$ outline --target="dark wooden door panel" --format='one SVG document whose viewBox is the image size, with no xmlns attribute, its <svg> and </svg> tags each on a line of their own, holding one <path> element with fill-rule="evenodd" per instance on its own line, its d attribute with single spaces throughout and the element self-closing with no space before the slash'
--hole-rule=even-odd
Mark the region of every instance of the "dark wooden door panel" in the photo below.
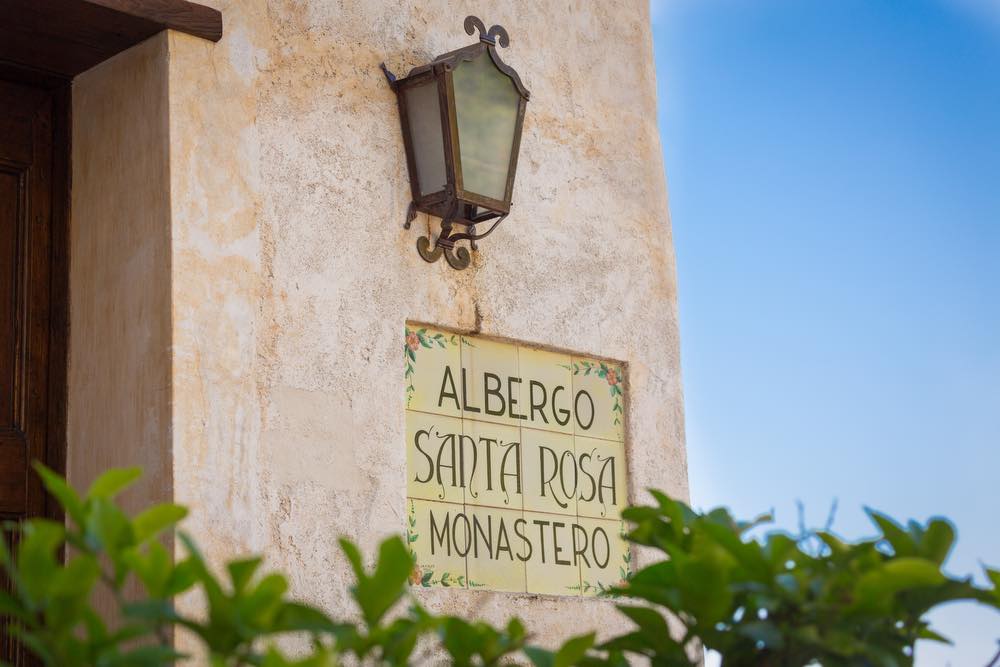
<svg viewBox="0 0 1000 667">
<path fill-rule="evenodd" d="M 64 299 L 65 253 L 60 250 L 65 238 L 63 213 L 66 191 L 65 158 L 68 141 L 65 135 L 65 92 L 0 79 L 0 519 L 19 521 L 48 513 L 42 485 L 30 467 L 36 459 L 61 470 L 64 457 L 64 424 L 59 421 L 63 414 L 61 399 L 65 374 L 64 332 L 53 329 L 53 322 L 64 323 Z M 33 664 L 0 627 L 0 660 L 20 667 Z M 10 582 L 0 581 L 0 587 L 8 587 Z"/>
<path fill-rule="evenodd" d="M 23 237 L 23 199 L 25 194 L 26 176 L 25 171 L 14 166 L 0 163 L 0 264 L 3 268 L 3 273 L 0 277 L 0 344 L 0 429 L 15 428 L 14 398 L 16 381 L 18 326 L 17 309 L 17 272 L 19 249 L 19 237 Z"/>
<path fill-rule="evenodd" d="M 0 516 L 7 518 L 18 518 L 26 514 L 26 496 L 27 448 L 23 442 L 18 442 L 9 439 L 0 443 Z"/>
</svg>

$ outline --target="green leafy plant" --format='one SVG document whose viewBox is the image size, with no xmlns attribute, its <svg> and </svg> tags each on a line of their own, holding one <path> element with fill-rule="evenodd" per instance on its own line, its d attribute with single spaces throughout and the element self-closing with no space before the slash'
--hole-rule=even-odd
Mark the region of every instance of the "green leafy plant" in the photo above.
<svg viewBox="0 0 1000 667">
<path fill-rule="evenodd" d="M 5 532 L 18 534 L 13 554 L 6 539 L 0 541 L 0 563 L 12 584 L 13 594 L 0 592 L 0 615 L 8 617 L 13 635 L 46 665 L 62 667 L 168 666 L 186 657 L 175 651 L 172 631 L 190 632 L 199 640 L 213 667 L 256 665 L 267 667 L 323 667 L 336 664 L 344 657 L 385 664 L 408 664 L 422 636 L 437 638 L 430 650 L 443 653 L 456 665 L 492 665 L 527 646 L 524 625 L 514 619 L 502 630 L 454 617 L 433 615 L 411 600 L 408 612 L 397 614 L 401 602 L 409 597 L 408 581 L 415 564 L 404 540 L 394 537 L 382 543 L 373 572 L 366 572 L 359 549 L 344 539 L 340 543 L 356 577 L 352 591 L 360 620 L 336 622 L 317 608 L 287 598 L 288 580 L 278 573 L 260 574 L 260 557 L 229 561 L 222 579 L 215 575 L 188 534 L 178 533 L 187 556 L 175 563 L 160 538 L 186 516 L 185 508 L 170 504 L 158 505 L 129 518 L 114 502 L 115 496 L 140 478 L 139 469 L 112 469 L 97 480 L 82 498 L 55 473 L 36 465 L 47 489 L 66 510 L 67 526 L 44 519 L 4 524 Z M 93 594 L 103 585 L 116 601 L 119 621 L 111 627 L 93 610 Z M 195 618 L 180 614 L 172 603 L 174 596 L 196 589 L 205 600 L 205 613 Z M 308 648 L 292 659 L 277 649 L 275 639 L 296 635 L 307 640 Z M 124 591 L 130 576 L 141 582 L 144 597 L 127 600 Z M 534 649 L 537 657 L 551 655 L 542 649 Z M 579 643 L 565 651 L 579 651 Z"/>
<path fill-rule="evenodd" d="M 67 525 L 41 519 L 3 526 L 15 547 L 0 539 L 0 561 L 13 593 L 0 593 L 0 613 L 23 646 L 49 666 L 168 666 L 186 658 L 175 650 L 174 633 L 195 636 L 212 666 L 325 667 L 345 662 L 399 665 L 446 661 L 459 666 L 493 665 L 520 660 L 541 667 L 580 665 L 627 665 L 629 656 L 640 656 L 656 665 L 697 665 L 702 645 L 719 651 L 726 665 L 902 666 L 912 664 L 914 644 L 920 639 L 943 640 L 924 621 L 927 612 L 943 602 L 971 599 L 1000 609 L 1000 571 L 986 569 L 991 588 L 947 576 L 941 569 L 955 539 L 952 526 L 940 519 L 904 527 L 877 512 L 869 512 L 880 534 L 874 539 L 848 544 L 824 530 L 809 536 L 822 546 L 812 549 L 803 538 L 775 532 L 758 541 L 747 536 L 754 523 L 738 523 L 724 509 L 701 514 L 655 491 L 656 505 L 629 508 L 623 516 L 634 525 L 628 539 L 659 552 L 663 558 L 642 569 L 611 595 L 622 596 L 617 607 L 635 629 L 597 645 L 594 632 L 573 638 L 554 651 L 531 645 L 524 625 L 515 618 L 501 628 L 456 617 L 431 614 L 409 595 L 415 561 L 404 538 L 390 538 L 381 544 L 373 569 L 366 569 L 361 551 L 348 540 L 340 543 L 356 579 L 351 591 L 357 609 L 344 620 L 334 620 L 321 610 L 289 598 L 287 579 L 278 573 L 260 573 L 260 557 L 229 561 L 221 577 L 213 573 L 190 536 L 178 533 L 185 555 L 174 561 L 163 540 L 187 514 L 183 506 L 160 504 L 129 518 L 115 502 L 115 496 L 139 478 L 137 469 L 113 470 L 100 477 L 82 497 L 50 470 L 37 466 L 48 491 L 64 506 Z M 174 596 L 195 590 L 204 601 L 204 613 L 193 618 L 175 610 Z M 103 587 L 117 604 L 116 622 L 108 623 L 93 608 L 95 591 Z M 279 637 L 299 637 L 301 649 L 291 658 L 276 647 Z M 144 594 L 135 599 L 123 593 L 132 578 L 140 584 Z M 680 632 L 669 632 L 668 617 L 676 619 Z"/>
<path fill-rule="evenodd" d="M 999 572 L 985 569 L 993 588 L 980 588 L 969 578 L 957 579 L 944 574 L 942 567 L 955 542 L 955 530 L 947 520 L 933 519 L 924 524 L 911 521 L 905 528 L 879 512 L 867 510 L 879 534 L 874 538 L 847 544 L 827 530 L 798 536 L 773 531 L 757 541 L 746 534 L 767 517 L 754 522 L 738 522 L 723 508 L 700 514 L 654 490 L 656 505 L 628 508 L 622 515 L 634 525 L 628 539 L 661 552 L 663 559 L 638 571 L 629 582 L 615 593 L 644 601 L 649 605 L 622 604 L 618 608 L 636 623 L 635 631 L 607 642 L 603 647 L 643 655 L 662 665 L 691 665 L 690 651 L 701 644 L 720 652 L 724 665 L 801 665 L 894 667 L 912 664 L 916 640 L 947 641 L 928 626 L 925 615 L 940 604 L 960 600 L 972 600 L 1000 609 Z M 666 633 L 668 613 L 681 622 L 682 634 L 676 642 Z M 821 548 L 811 549 L 807 543 L 815 537 Z"/>
</svg>

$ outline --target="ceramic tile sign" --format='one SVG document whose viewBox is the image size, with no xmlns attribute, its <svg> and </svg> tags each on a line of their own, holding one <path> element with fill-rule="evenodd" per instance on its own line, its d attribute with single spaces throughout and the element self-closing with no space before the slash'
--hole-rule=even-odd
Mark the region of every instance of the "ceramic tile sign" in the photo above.
<svg viewBox="0 0 1000 667">
<path fill-rule="evenodd" d="M 619 514 L 628 501 L 623 421 L 625 397 L 621 364 L 443 331 L 411 323 L 404 331 L 407 481 L 407 531 L 409 547 L 418 561 L 410 583 L 424 587 L 467 588 L 560 595 L 595 595 L 629 577 L 631 556 Z"/>
</svg>

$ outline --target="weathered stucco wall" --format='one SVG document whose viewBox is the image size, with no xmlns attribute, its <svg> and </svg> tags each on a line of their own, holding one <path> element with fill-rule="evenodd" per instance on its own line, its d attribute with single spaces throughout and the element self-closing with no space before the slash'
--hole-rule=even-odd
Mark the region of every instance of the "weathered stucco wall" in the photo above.
<svg viewBox="0 0 1000 667">
<path fill-rule="evenodd" d="M 171 498 L 170 339 L 170 208 L 168 148 L 168 42 L 165 34 L 156 36 L 80 75 L 74 81 L 72 95 L 72 197 L 70 277 L 70 323 L 68 413 L 68 478 L 83 490 L 100 473 L 110 467 L 140 465 L 146 470 L 146 478 L 123 496 L 124 504 L 132 510 Z"/>
<path fill-rule="evenodd" d="M 404 528 L 405 496 L 403 325 L 409 319 L 628 362 L 627 452 L 634 498 L 650 485 L 687 497 L 674 260 L 656 120 L 655 87 L 647 0 L 571 3 L 534 0 L 502 4 L 431 0 L 413 6 L 385 0 L 352 2 L 215 0 L 224 15 L 227 35 L 216 45 L 175 33 L 170 35 L 170 122 L 171 148 L 174 496 L 194 508 L 190 525 L 216 560 L 249 550 L 266 550 L 270 564 L 290 572 L 295 593 L 340 614 L 347 610 L 348 569 L 335 543 L 346 534 L 371 554 L 380 538 Z M 421 215 L 410 232 L 402 229 L 409 191 L 395 100 L 377 65 L 383 60 L 398 73 L 471 41 L 460 24 L 468 13 L 508 28 L 512 46 L 501 53 L 531 89 L 511 218 L 486 242 L 466 272 L 422 262 L 413 245 L 429 221 Z M 519 614 L 544 641 L 553 641 L 586 626 L 615 630 L 606 601 L 470 591 L 429 591 L 420 595 L 431 608 L 496 620 Z"/>
</svg>

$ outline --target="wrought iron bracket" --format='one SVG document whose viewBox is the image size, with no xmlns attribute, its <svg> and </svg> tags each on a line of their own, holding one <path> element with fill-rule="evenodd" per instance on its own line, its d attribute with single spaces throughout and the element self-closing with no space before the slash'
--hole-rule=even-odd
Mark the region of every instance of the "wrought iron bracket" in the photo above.
<svg viewBox="0 0 1000 667">
<path fill-rule="evenodd" d="M 418 252 L 423 259 L 430 263 L 434 263 L 444 255 L 447 262 L 453 269 L 462 270 L 468 267 L 471 263 L 471 253 L 467 248 L 460 246 L 447 246 L 437 243 L 432 249 L 429 237 L 423 236 L 417 240 L 417 246 Z"/>
<path fill-rule="evenodd" d="M 477 241 L 489 236 L 507 216 L 501 214 L 486 231 L 480 234 L 476 234 L 476 224 L 466 220 L 457 220 L 450 217 L 442 220 L 441 231 L 436 241 L 432 243 L 429 236 L 422 236 L 417 241 L 418 252 L 423 259 L 430 263 L 434 263 L 443 255 L 451 267 L 457 270 L 463 270 L 471 264 L 471 255 L 470 250 L 462 246 L 457 246 L 456 243 L 469 240 L 472 251 L 477 250 Z M 456 223 L 465 226 L 468 231 L 455 233 L 453 230 Z"/>
<path fill-rule="evenodd" d="M 406 219 L 404 223 L 404 229 L 409 230 L 411 227 L 413 220 L 416 218 L 417 212 L 415 203 L 411 201 L 407 208 Z"/>
<path fill-rule="evenodd" d="M 417 248 L 421 258 L 430 263 L 437 262 L 443 255 L 447 262 L 453 269 L 462 270 L 468 267 L 471 263 L 471 253 L 467 248 L 460 246 L 454 246 L 451 242 L 446 240 L 443 242 L 441 236 L 432 248 L 430 240 L 427 236 L 422 236 L 417 241 Z"/>
<path fill-rule="evenodd" d="M 388 82 L 391 88 L 395 89 L 396 85 L 397 79 L 396 75 L 391 72 L 388 68 L 384 62 L 380 63 L 380 67 Z"/>
</svg>

